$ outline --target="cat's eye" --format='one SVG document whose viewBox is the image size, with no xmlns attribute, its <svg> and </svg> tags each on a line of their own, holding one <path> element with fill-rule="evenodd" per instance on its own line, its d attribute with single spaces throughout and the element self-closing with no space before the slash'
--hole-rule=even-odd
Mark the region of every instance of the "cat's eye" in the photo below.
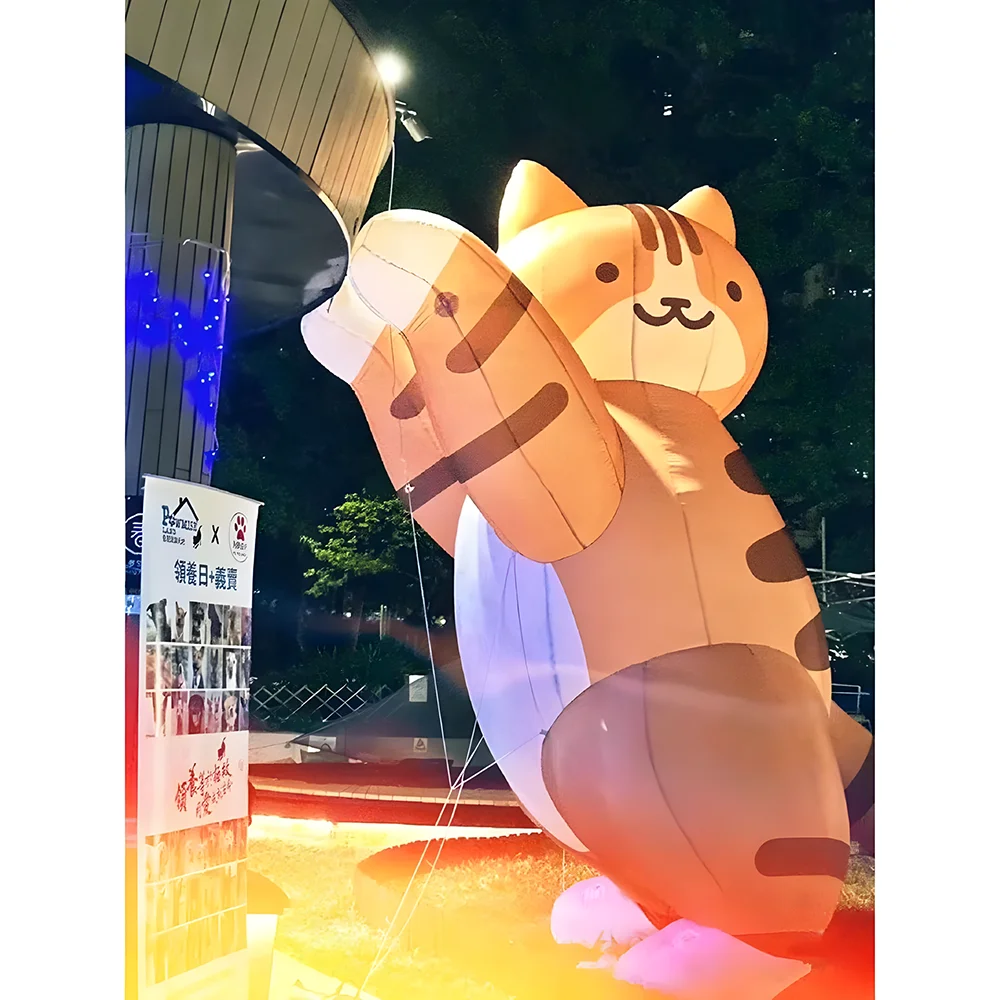
<svg viewBox="0 0 1000 1000">
<path fill-rule="evenodd" d="M 596 276 L 601 282 L 608 283 L 615 281 L 619 276 L 619 269 L 614 263 L 608 262 L 599 264 L 595 271 Z"/>
<path fill-rule="evenodd" d="M 726 287 L 726 290 L 729 296 L 733 301 L 738 302 L 741 300 L 743 294 L 740 285 L 734 281 L 729 281 Z"/>
</svg>

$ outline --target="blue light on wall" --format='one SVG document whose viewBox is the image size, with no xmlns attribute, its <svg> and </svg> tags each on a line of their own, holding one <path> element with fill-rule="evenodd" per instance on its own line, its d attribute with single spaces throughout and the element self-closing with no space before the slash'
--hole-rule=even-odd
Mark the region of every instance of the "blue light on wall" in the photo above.
<svg viewBox="0 0 1000 1000">
<path fill-rule="evenodd" d="M 220 267 L 213 270 L 211 266 L 199 274 L 205 285 L 186 298 L 162 287 L 157 272 L 153 268 L 134 269 L 126 274 L 126 346 L 136 345 L 151 350 L 167 348 L 175 352 L 184 364 L 183 393 L 206 426 L 203 470 L 209 474 L 218 455 L 216 428 L 222 361 L 224 352 L 224 332 L 227 301 L 227 278 Z"/>
</svg>

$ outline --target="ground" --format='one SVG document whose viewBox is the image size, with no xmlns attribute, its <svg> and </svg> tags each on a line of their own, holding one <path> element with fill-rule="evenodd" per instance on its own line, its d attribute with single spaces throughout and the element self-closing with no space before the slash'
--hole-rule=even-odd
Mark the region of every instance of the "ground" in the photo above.
<svg viewBox="0 0 1000 1000">
<path fill-rule="evenodd" d="M 614 982 L 606 974 L 577 970 L 574 965 L 587 954 L 553 944 L 548 922 L 552 904 L 564 887 L 593 874 L 586 866 L 568 857 L 540 833 L 510 837 L 511 831 L 462 831 L 453 834 L 487 839 L 447 843 L 406 936 L 368 981 L 365 989 L 383 1000 L 548 1000 L 564 996 L 580 1000 L 649 1000 L 650 993 Z M 424 839 L 418 846 L 403 848 L 362 867 L 388 890 L 389 910 L 405 888 L 426 838 L 441 832 L 399 826 L 288 822 L 255 817 L 251 831 L 250 866 L 280 884 L 292 902 L 279 921 L 277 947 L 323 972 L 360 986 L 378 950 L 381 935 L 365 922 L 355 901 L 354 881 L 356 864 L 383 850 Z M 874 862 L 855 856 L 835 923 L 827 934 L 833 950 L 851 949 L 859 966 L 869 964 L 866 946 L 874 900 Z M 865 968 L 850 976 L 822 967 L 829 955 L 813 962 L 817 972 L 786 993 L 789 1000 L 835 996 L 840 1000 L 870 996 Z M 421 874 L 414 885 L 418 893 L 426 878 Z"/>
</svg>

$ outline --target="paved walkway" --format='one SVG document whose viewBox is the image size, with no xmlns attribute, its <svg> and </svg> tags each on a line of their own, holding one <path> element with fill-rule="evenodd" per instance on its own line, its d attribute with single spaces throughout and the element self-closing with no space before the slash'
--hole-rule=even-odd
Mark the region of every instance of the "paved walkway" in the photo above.
<svg viewBox="0 0 1000 1000">
<path fill-rule="evenodd" d="M 440 788 L 412 788 L 382 785 L 363 785 L 343 783 L 321 783 L 283 778 L 259 777 L 253 776 L 252 780 L 256 791 L 332 798 L 442 804 L 447 801 L 454 802 L 455 795 L 448 799 L 448 790 Z M 521 808 L 512 791 L 493 789 L 463 789 L 460 798 L 461 805 L 503 806 Z"/>
<path fill-rule="evenodd" d="M 361 1000 L 378 1000 L 374 996 L 366 991 L 360 995 L 356 987 L 325 975 L 280 951 L 274 951 L 269 1000 L 325 1000 L 329 997 L 349 997 Z"/>
</svg>

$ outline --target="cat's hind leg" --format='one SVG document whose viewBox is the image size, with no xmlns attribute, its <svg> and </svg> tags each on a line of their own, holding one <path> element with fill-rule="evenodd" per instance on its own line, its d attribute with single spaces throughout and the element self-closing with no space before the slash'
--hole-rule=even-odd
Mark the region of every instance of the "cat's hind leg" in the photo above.
<svg viewBox="0 0 1000 1000">
<path fill-rule="evenodd" d="M 830 718 L 830 734 L 845 790 L 845 796 L 851 827 L 851 838 L 858 842 L 863 853 L 873 857 L 875 849 L 874 838 L 874 800 L 875 796 L 874 779 L 874 735 L 844 711 L 835 703 L 831 703 Z"/>
<path fill-rule="evenodd" d="M 666 654 L 608 675 L 578 695 L 553 723 L 543 744 L 542 766 L 545 785 L 560 814 L 591 853 L 593 865 L 610 877 L 662 927 L 667 908 L 686 918 L 736 936 L 822 933 L 838 903 L 850 853 L 847 808 L 829 733 L 826 707 L 806 671 L 789 655 L 760 645 L 718 644 Z"/>
</svg>

